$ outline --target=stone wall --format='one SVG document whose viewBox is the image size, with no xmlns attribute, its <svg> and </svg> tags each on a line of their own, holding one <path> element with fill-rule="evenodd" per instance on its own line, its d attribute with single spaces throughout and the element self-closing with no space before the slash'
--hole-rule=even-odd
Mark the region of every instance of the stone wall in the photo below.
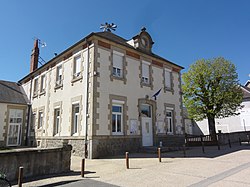
<svg viewBox="0 0 250 187">
<path fill-rule="evenodd" d="M 117 136 L 119 137 L 113 136 L 115 137 L 107 136 L 97 136 L 92 140 L 90 140 L 90 145 L 92 149 L 91 151 L 92 153 L 90 156 L 91 159 L 95 158 L 99 158 L 107 156 L 121 155 L 125 154 L 126 151 L 131 152 L 138 152 L 142 144 L 141 139 L 141 137 L 130 137 L 122 136 L 124 137 Z"/>
<path fill-rule="evenodd" d="M 85 140 L 81 138 L 75 139 L 74 139 L 71 137 L 58 137 L 54 138 L 56 137 L 51 137 L 49 138 L 43 138 L 45 139 L 38 138 L 37 141 L 40 142 L 37 146 L 41 148 L 50 148 L 61 147 L 66 144 L 68 144 L 72 146 L 72 152 L 71 150 L 72 155 L 77 156 L 79 156 L 84 157 L 85 155 L 85 149 L 84 151 L 85 145 Z"/>
<path fill-rule="evenodd" d="M 160 142 L 162 142 L 162 146 L 165 147 L 182 147 L 185 142 L 185 136 L 183 135 L 166 135 L 168 136 L 164 135 L 159 135 L 154 138 L 156 139 L 155 146 L 159 146 L 160 144 Z"/>
<path fill-rule="evenodd" d="M 218 137 L 220 144 L 228 144 L 228 140 L 229 138 L 231 143 L 238 142 L 239 142 L 239 137 L 241 140 L 242 141 L 248 141 L 248 136 L 250 136 L 250 131 L 243 131 L 239 132 L 225 133 L 218 133 Z"/>
<path fill-rule="evenodd" d="M 18 149 L 14 150 L 0 151 L 0 172 L 5 173 L 8 179 L 12 181 L 16 181 L 17 179 L 19 166 L 24 166 L 24 178 L 29 177 L 45 175 L 66 172 L 70 171 L 71 155 L 71 151 L 72 147 L 69 145 L 65 145 L 64 147 L 60 148 L 41 149 L 35 148 Z"/>
</svg>

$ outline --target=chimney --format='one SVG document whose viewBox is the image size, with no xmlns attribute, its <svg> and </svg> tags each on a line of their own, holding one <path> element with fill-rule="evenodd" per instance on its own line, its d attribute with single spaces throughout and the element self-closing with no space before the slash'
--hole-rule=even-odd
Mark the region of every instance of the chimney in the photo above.
<svg viewBox="0 0 250 187">
<path fill-rule="evenodd" d="M 38 39 L 36 39 L 34 43 L 34 49 L 33 47 L 31 56 L 30 65 L 30 73 L 34 71 L 38 68 L 38 62 L 39 54 Z"/>
</svg>

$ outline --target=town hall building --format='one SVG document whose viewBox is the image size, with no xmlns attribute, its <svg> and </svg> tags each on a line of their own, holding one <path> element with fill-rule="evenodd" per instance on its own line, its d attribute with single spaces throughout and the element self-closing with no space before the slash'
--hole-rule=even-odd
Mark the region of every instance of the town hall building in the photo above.
<svg viewBox="0 0 250 187">
<path fill-rule="evenodd" d="M 143 147 L 154 146 L 181 146 L 184 142 L 184 133 L 181 86 L 181 71 L 183 67 L 153 53 L 152 48 L 154 43 L 149 33 L 143 28 L 140 33 L 128 40 L 108 31 L 92 33 L 70 47 L 40 67 L 38 67 L 39 49 L 38 40 L 35 41 L 30 64 L 30 73 L 18 82 L 26 95 L 30 104 L 27 120 L 27 144 L 42 147 L 55 147 L 64 144 L 71 144 L 73 154 L 90 158 L 97 158 L 109 155 L 122 154 L 126 151 L 137 152 Z"/>
</svg>

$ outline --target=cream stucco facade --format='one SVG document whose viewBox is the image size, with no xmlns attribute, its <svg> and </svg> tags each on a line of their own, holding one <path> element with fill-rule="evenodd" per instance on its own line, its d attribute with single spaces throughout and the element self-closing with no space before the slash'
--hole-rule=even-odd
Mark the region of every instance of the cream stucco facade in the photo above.
<svg viewBox="0 0 250 187">
<path fill-rule="evenodd" d="M 143 146 L 157 146 L 161 143 L 165 146 L 169 146 L 182 144 L 184 131 L 182 111 L 181 82 L 181 72 L 182 67 L 152 53 L 151 49 L 153 44 L 151 36 L 143 29 L 141 33 L 128 42 L 118 36 L 108 32 L 98 33 L 92 33 L 54 58 L 19 81 L 31 102 L 31 106 L 29 126 L 29 139 L 34 141 L 37 146 L 46 147 L 59 145 L 66 142 L 73 146 L 73 152 L 78 155 L 83 155 L 88 151 L 88 158 L 95 158 L 107 155 L 120 154 L 126 151 L 137 151 Z M 140 43 L 142 36 L 145 41 Z M 158 95 L 154 97 L 158 90 Z"/>
</svg>

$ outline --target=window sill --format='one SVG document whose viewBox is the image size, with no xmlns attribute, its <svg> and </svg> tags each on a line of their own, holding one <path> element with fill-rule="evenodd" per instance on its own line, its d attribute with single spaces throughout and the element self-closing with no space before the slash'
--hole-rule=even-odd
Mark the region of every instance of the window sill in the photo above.
<svg viewBox="0 0 250 187">
<path fill-rule="evenodd" d="M 169 87 L 164 87 L 164 90 L 167 91 L 173 91 L 173 89 Z"/>
<path fill-rule="evenodd" d="M 111 75 L 111 78 L 114 79 L 124 81 L 125 79 L 126 78 L 122 77 Z"/>
<path fill-rule="evenodd" d="M 44 95 L 45 95 L 45 91 L 41 91 L 39 95 L 39 96 Z"/>
<path fill-rule="evenodd" d="M 122 136 L 125 135 L 121 132 L 112 132 L 112 135 L 115 136 Z"/>
<path fill-rule="evenodd" d="M 76 81 L 82 80 L 83 76 L 82 78 L 82 75 L 81 75 L 77 77 L 73 77 L 73 80 L 72 78 L 71 83 L 78 82 Z"/>
<path fill-rule="evenodd" d="M 54 87 L 55 90 L 61 88 L 62 90 L 63 84 L 59 84 L 61 85 L 55 85 L 55 89 Z"/>
<path fill-rule="evenodd" d="M 33 94 L 33 98 L 39 97 L 38 96 L 37 92 L 36 94 Z"/>
<path fill-rule="evenodd" d="M 142 86 L 151 87 L 151 84 L 149 83 L 144 83 L 142 82 L 141 84 Z"/>
</svg>

